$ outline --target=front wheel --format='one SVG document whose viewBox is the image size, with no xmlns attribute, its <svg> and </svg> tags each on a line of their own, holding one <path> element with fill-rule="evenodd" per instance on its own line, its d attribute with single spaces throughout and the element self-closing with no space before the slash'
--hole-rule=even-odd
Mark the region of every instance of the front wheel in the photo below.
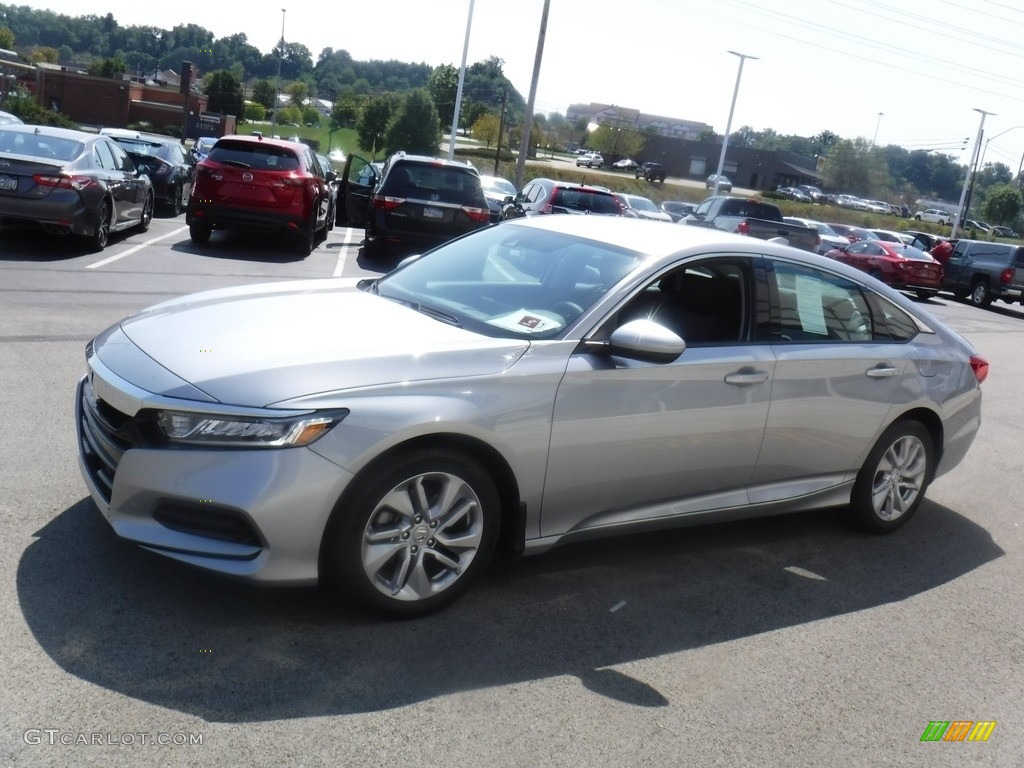
<svg viewBox="0 0 1024 768">
<path fill-rule="evenodd" d="M 484 570 L 495 548 L 500 522 L 500 500 L 492 478 L 479 462 L 460 452 L 443 449 L 423 449 L 399 455 L 356 481 L 334 512 L 327 534 L 322 561 L 333 584 L 372 610 L 401 615 L 417 615 L 437 610 L 457 599 Z"/>
<path fill-rule="evenodd" d="M 931 435 L 920 422 L 911 420 L 896 423 L 889 427 L 874 446 L 858 475 L 851 498 L 850 512 L 855 521 L 870 532 L 887 533 L 903 525 L 915 512 L 923 499 L 934 472 L 934 448 Z"/>
<path fill-rule="evenodd" d="M 142 232 L 148 232 L 154 213 L 155 202 L 153 192 L 147 194 L 143 207 L 138 228 Z"/>
<path fill-rule="evenodd" d="M 111 223 L 111 206 L 105 198 L 101 203 L 97 215 L 97 224 L 93 233 L 89 238 L 91 249 L 95 252 L 99 252 L 104 250 L 108 243 Z"/>
</svg>

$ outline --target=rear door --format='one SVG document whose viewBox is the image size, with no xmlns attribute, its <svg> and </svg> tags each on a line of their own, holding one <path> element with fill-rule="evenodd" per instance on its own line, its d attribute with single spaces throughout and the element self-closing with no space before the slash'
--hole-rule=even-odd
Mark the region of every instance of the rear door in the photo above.
<svg viewBox="0 0 1024 768">
<path fill-rule="evenodd" d="M 952 254 L 944 266 L 944 288 L 953 292 L 966 292 L 969 288 L 971 257 L 970 252 L 974 241 L 968 240 L 959 240 Z"/>
<path fill-rule="evenodd" d="M 203 194 L 213 203 L 228 203 L 234 206 L 250 206 L 264 210 L 287 212 L 305 193 L 305 180 L 293 179 L 294 174 L 302 170 L 299 157 L 294 149 L 267 143 L 238 142 L 221 138 L 207 158 L 217 166 L 204 168 Z"/>
</svg>

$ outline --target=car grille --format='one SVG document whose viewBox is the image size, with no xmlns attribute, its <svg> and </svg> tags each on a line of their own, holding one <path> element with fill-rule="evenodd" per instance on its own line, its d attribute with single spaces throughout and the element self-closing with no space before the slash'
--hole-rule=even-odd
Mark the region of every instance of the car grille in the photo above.
<svg viewBox="0 0 1024 768">
<path fill-rule="evenodd" d="M 116 469 L 125 451 L 140 442 L 131 417 L 115 409 L 94 395 L 90 381 L 86 379 L 81 384 L 79 398 L 79 448 L 86 467 L 99 492 L 106 502 L 110 502 Z"/>
</svg>

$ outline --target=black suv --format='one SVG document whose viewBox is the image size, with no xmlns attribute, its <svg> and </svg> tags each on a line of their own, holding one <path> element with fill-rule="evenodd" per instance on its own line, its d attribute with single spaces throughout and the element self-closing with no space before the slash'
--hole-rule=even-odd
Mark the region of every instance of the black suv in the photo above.
<svg viewBox="0 0 1024 768">
<path fill-rule="evenodd" d="M 957 243 L 954 251 L 945 265 L 944 290 L 949 291 L 959 298 L 969 297 L 971 303 L 979 307 L 987 307 L 994 298 L 1009 303 L 1024 302 L 1024 247 L 1003 243 L 961 239 Z"/>
<path fill-rule="evenodd" d="M 635 178 L 638 179 L 642 178 L 648 181 L 655 181 L 664 182 L 666 177 L 665 171 L 662 165 L 656 162 L 645 162 L 635 170 Z"/>
<path fill-rule="evenodd" d="M 527 183 L 511 202 L 503 208 L 501 216 L 502 220 L 542 214 L 585 214 L 624 215 L 625 211 L 620 203 L 612 193 L 602 188 L 542 178 L 537 178 Z"/>
<path fill-rule="evenodd" d="M 339 211 L 343 207 L 347 225 L 365 227 L 364 256 L 378 256 L 386 249 L 408 253 L 426 250 L 488 224 L 490 213 L 477 170 L 463 162 L 398 152 L 388 158 L 378 172 L 369 161 L 350 154 L 346 162 L 339 199 Z"/>
</svg>

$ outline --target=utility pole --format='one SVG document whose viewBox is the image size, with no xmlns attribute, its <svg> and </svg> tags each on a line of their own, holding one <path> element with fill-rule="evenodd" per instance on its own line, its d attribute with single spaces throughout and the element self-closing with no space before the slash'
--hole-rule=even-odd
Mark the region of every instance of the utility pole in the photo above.
<svg viewBox="0 0 1024 768">
<path fill-rule="evenodd" d="M 494 175 L 497 176 L 500 157 L 501 143 L 503 136 L 507 97 L 507 89 L 503 87 L 503 92 L 501 110 L 499 122 L 499 129 L 494 166 Z"/>
<path fill-rule="evenodd" d="M 530 136 L 533 120 L 533 112 L 545 39 L 550 0 L 545 0 L 543 10 L 529 97 L 524 118 L 524 123 L 517 161 L 515 179 L 515 185 L 517 189 L 521 188 L 524 180 L 525 166 L 530 144 Z"/>
</svg>

